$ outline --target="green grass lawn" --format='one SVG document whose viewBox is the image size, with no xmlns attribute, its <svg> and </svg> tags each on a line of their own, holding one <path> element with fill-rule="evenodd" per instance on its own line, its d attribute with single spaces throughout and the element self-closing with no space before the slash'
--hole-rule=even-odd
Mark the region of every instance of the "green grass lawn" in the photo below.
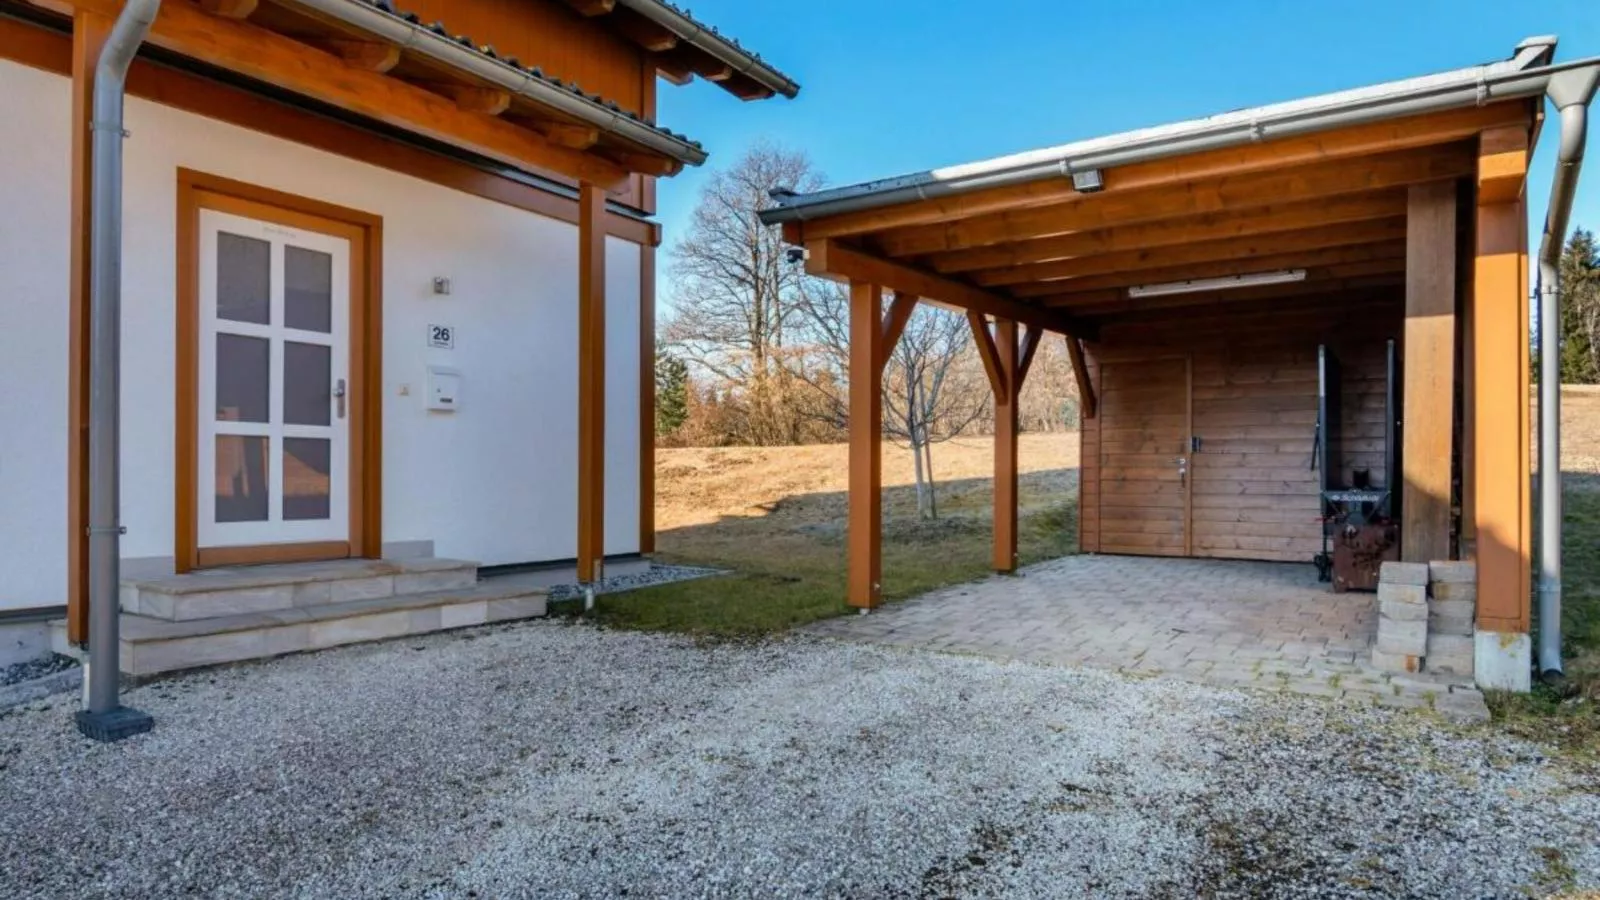
<svg viewBox="0 0 1600 900">
<path fill-rule="evenodd" d="M 754 638 L 852 611 L 845 603 L 845 540 L 842 530 L 768 527 L 759 519 L 744 519 L 661 534 L 657 559 L 667 563 L 709 566 L 731 570 L 731 574 L 597 597 L 595 617 L 601 624 L 623 628 L 661 630 L 717 638 Z M 991 573 L 992 535 L 988 515 L 961 514 L 930 521 L 900 520 L 886 523 L 883 539 L 883 593 L 886 600 L 901 600 L 944 585 L 974 580 Z M 1076 552 L 1076 501 L 1063 499 L 1051 505 L 1026 510 L 1019 519 L 1019 553 L 1023 565 Z M 558 612 L 576 613 L 576 603 L 567 603 Z"/>
<path fill-rule="evenodd" d="M 1528 695 L 1498 694 L 1489 697 L 1492 712 L 1509 730 L 1551 745 L 1594 765 L 1600 778 L 1600 485 L 1595 475 L 1569 475 L 1565 478 L 1563 561 L 1563 646 L 1567 683 L 1562 691 L 1540 684 Z"/>
</svg>

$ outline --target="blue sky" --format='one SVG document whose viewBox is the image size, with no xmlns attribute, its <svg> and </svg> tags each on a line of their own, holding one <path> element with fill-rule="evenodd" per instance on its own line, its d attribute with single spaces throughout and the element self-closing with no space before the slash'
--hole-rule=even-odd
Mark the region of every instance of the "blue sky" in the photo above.
<svg viewBox="0 0 1600 900">
<path fill-rule="evenodd" d="M 713 156 L 706 169 L 728 164 L 760 138 L 807 152 L 831 185 L 857 182 L 1298 97 L 1501 59 L 1526 35 L 1559 34 L 1558 60 L 1600 55 L 1600 3 L 1595 0 L 1231 0 L 1083 3 L 1072 0 L 813 0 L 804 4 L 766 0 L 693 0 L 692 13 L 756 50 L 803 85 L 799 99 L 745 103 L 701 81 L 679 89 L 662 83 L 659 120 L 704 142 Z M 661 184 L 658 197 L 668 244 L 683 233 L 707 170 L 690 170 Z M 1532 241 L 1538 242 L 1555 145 L 1554 130 L 1547 130 L 1537 150 L 1530 179 Z M 1600 231 L 1600 152 L 1593 152 L 1574 212 L 1573 223 Z M 669 274 L 663 265 L 664 298 L 670 296 Z"/>
</svg>

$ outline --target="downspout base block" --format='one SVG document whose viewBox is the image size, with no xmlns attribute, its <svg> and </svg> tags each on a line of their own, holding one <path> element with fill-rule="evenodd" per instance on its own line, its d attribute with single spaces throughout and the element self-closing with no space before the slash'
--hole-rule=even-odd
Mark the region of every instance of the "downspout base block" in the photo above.
<svg viewBox="0 0 1600 900">
<path fill-rule="evenodd" d="M 1506 633 L 1477 630 L 1474 639 L 1474 671 L 1477 685 L 1484 690 L 1504 690 L 1527 694 L 1532 689 L 1532 644 L 1530 635 L 1523 633 Z"/>
<path fill-rule="evenodd" d="M 135 735 L 151 731 L 155 722 L 150 715 L 139 710 L 124 706 L 119 706 L 105 712 L 93 713 L 82 709 L 75 713 L 75 720 L 80 733 L 89 738 L 104 743 L 116 742 Z"/>
</svg>

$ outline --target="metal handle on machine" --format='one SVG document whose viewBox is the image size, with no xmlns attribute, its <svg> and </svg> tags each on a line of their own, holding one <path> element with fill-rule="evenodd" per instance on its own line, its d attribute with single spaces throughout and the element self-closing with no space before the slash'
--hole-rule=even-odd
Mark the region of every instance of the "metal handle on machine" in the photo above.
<svg viewBox="0 0 1600 900">
<path fill-rule="evenodd" d="M 341 419 L 345 418 L 346 413 L 345 409 L 346 385 L 345 379 L 337 379 L 334 389 L 333 394 L 336 401 L 336 411 L 337 417 Z"/>
</svg>

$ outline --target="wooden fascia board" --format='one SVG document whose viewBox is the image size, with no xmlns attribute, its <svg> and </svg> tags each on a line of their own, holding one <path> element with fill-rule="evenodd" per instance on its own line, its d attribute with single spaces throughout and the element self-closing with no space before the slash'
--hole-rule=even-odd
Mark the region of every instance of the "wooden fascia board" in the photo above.
<svg viewBox="0 0 1600 900">
<path fill-rule="evenodd" d="M 1485 129 L 1527 121 L 1527 103 L 1516 99 L 1478 107 L 1415 116 L 1290 138 L 1132 164 L 1103 171 L 1104 189 L 1091 195 L 1075 192 L 1068 178 L 1038 181 L 817 218 L 804 223 L 805 240 L 864 234 L 902 227 L 953 221 L 980 214 L 1115 195 L 1159 185 L 1367 155 L 1469 139 Z"/>
<path fill-rule="evenodd" d="M 809 274 L 870 283 L 917 296 L 928 302 L 960 310 L 971 311 L 1063 333 L 1074 332 L 1083 325 L 1058 311 L 1050 311 L 1011 299 L 956 280 L 844 246 L 834 241 L 817 241 L 806 243 L 806 269 Z"/>
<path fill-rule="evenodd" d="M 247 22 L 208 15 L 190 4 L 170 2 L 163 4 L 147 40 L 152 44 L 195 60 L 250 77 L 384 123 L 483 155 L 521 169 L 554 172 L 600 186 L 610 193 L 621 193 L 629 187 L 629 173 L 617 164 L 595 155 L 557 146 L 535 132 L 498 118 L 464 111 L 450 99 L 383 74 L 346 65 L 340 57 Z M 74 0 L 75 6 L 115 17 L 122 6 L 115 0 Z"/>
</svg>

